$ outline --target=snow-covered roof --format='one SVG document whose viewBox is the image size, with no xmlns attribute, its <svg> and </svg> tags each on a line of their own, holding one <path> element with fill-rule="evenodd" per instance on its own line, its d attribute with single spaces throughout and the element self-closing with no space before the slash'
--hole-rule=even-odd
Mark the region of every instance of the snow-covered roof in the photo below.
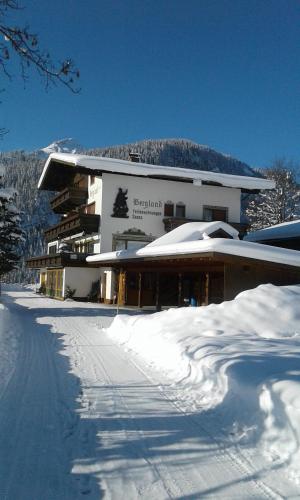
<svg viewBox="0 0 300 500">
<path fill-rule="evenodd" d="M 244 239 L 244 240 L 253 242 L 258 241 L 262 241 L 292 238 L 300 237 L 300 220 L 293 220 L 295 221 L 286 222 L 272 226 L 253 232 L 249 233 Z"/>
<path fill-rule="evenodd" d="M 119 262 L 117 261 L 145 258 L 150 258 L 174 256 L 212 253 L 217 253 L 282 264 L 291 266 L 300 267 L 300 251 L 292 250 L 233 239 L 219 238 L 208 238 L 206 239 L 181 242 L 163 245 L 154 246 L 150 244 L 138 250 L 124 250 L 100 254 L 87 257 L 87 262 Z"/>
<path fill-rule="evenodd" d="M 211 222 L 194 222 L 186 223 L 180 226 L 169 232 L 147 245 L 147 248 L 184 242 L 200 240 L 206 239 L 213 233 L 219 230 L 223 230 L 225 232 L 234 239 L 239 239 L 239 232 L 227 223 L 220 221 L 213 221 Z"/>
<path fill-rule="evenodd" d="M 94 172 L 98 176 L 103 172 L 116 173 L 147 177 L 188 180 L 197 185 L 204 183 L 212 183 L 226 187 L 240 188 L 246 190 L 274 189 L 275 185 L 274 181 L 260 178 L 204 171 L 178 167 L 160 166 L 134 162 L 117 159 L 74 154 L 60 153 L 53 153 L 48 158 L 40 178 L 38 185 L 38 189 L 43 189 L 43 187 L 53 164 L 60 164 L 66 168 L 77 167 L 81 169 L 86 169 L 88 173 Z"/>
</svg>

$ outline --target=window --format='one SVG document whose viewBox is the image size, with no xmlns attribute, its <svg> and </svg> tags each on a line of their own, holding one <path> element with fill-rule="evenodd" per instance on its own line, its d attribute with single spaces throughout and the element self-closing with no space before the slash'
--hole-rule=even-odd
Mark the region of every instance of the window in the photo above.
<svg viewBox="0 0 300 500">
<path fill-rule="evenodd" d="M 155 280 L 156 280 L 156 276 L 152 273 L 147 273 L 147 272 L 143 274 L 143 289 L 146 291 L 151 291 L 155 290 L 156 285 Z"/>
<path fill-rule="evenodd" d="M 95 202 L 92 203 L 88 205 L 84 208 L 84 213 L 87 214 L 95 214 Z"/>
<path fill-rule="evenodd" d="M 124 240 L 116 239 L 115 241 L 115 245 L 113 246 L 115 246 L 114 250 L 116 251 L 125 250 L 126 248 L 126 240 Z"/>
<path fill-rule="evenodd" d="M 87 243 L 86 247 L 87 253 L 94 253 L 94 243 L 90 242 L 88 243 Z"/>
<path fill-rule="evenodd" d="M 185 205 L 181 202 L 180 202 L 176 204 L 176 217 L 185 218 L 186 211 L 184 210 L 186 209 Z"/>
<path fill-rule="evenodd" d="M 136 228 L 132 228 L 127 230 L 122 233 L 112 234 L 112 251 L 125 250 L 135 250 L 141 248 L 154 240 L 154 236 L 153 238 L 152 235 L 147 235 L 142 231 Z"/>
<path fill-rule="evenodd" d="M 74 180 L 74 187 L 81 188 L 86 188 L 87 186 L 87 177 L 80 174 L 76 174 Z"/>
<path fill-rule="evenodd" d="M 134 250 L 136 250 L 145 246 L 148 242 L 137 241 L 133 241 L 127 240 L 127 249 Z"/>
<path fill-rule="evenodd" d="M 204 207 L 203 210 L 203 217 L 204 221 L 220 221 L 227 222 L 228 218 L 228 208 L 224 207 Z"/>
<path fill-rule="evenodd" d="M 164 216 L 169 217 L 173 217 L 174 215 L 174 205 L 171 201 L 167 201 L 164 205 Z"/>
<path fill-rule="evenodd" d="M 74 252 L 79 253 L 94 253 L 94 242 L 90 242 L 83 241 L 79 242 L 76 242 L 74 245 Z"/>
<path fill-rule="evenodd" d="M 56 243 L 53 245 L 49 245 L 48 250 L 48 254 L 53 255 L 51 254 L 56 254 L 57 252 L 57 245 Z"/>
<path fill-rule="evenodd" d="M 115 238 L 113 246 L 115 251 L 124 250 L 136 250 L 143 247 L 150 242 L 148 241 L 129 240 L 127 239 L 119 239 Z"/>
</svg>

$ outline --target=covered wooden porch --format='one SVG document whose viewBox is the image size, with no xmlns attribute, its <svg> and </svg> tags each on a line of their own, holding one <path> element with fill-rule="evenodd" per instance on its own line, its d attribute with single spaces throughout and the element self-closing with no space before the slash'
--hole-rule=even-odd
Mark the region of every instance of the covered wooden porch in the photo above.
<svg viewBox="0 0 300 500">
<path fill-rule="evenodd" d="M 269 262 L 212 252 L 205 254 L 172 258 L 140 259 L 133 261 L 114 262 L 113 266 L 116 273 L 116 294 L 118 306 L 152 307 L 159 311 L 164 307 L 198 306 L 221 303 L 225 300 L 233 300 L 238 293 L 265 283 L 271 283 L 277 285 L 295 284 L 300 282 L 300 272 L 299 268 Z"/>
<path fill-rule="evenodd" d="M 125 305 L 135 306 L 140 308 L 148 306 L 155 306 L 156 310 L 160 310 L 163 306 L 175 306 L 179 307 L 191 305 L 197 306 L 206 305 L 213 302 L 218 304 L 224 300 L 224 269 L 222 265 L 218 265 L 193 267 L 189 266 L 183 266 L 178 269 L 171 266 L 158 266 L 150 268 L 137 266 L 120 269 L 118 275 L 118 284 L 117 291 L 118 303 L 120 306 Z"/>
</svg>

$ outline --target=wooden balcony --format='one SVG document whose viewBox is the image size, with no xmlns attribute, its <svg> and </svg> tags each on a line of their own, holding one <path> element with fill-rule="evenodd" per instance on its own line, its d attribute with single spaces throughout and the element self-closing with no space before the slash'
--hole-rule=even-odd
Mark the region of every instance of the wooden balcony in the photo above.
<svg viewBox="0 0 300 500">
<path fill-rule="evenodd" d="M 28 268 L 32 269 L 51 268 L 72 267 L 96 267 L 96 265 L 94 266 L 93 263 L 89 264 L 86 261 L 86 257 L 92 254 L 82 253 L 74 253 L 76 252 L 69 253 L 65 253 L 61 252 L 63 253 L 49 254 L 40 256 L 32 257 L 26 260 L 26 264 Z"/>
<path fill-rule="evenodd" d="M 62 214 L 67 213 L 77 207 L 81 205 L 85 204 L 88 196 L 88 192 L 87 188 L 81 188 L 71 186 L 73 187 L 67 187 L 53 198 L 50 203 L 52 210 L 56 213 Z"/>
<path fill-rule="evenodd" d="M 46 241 L 51 241 L 68 236 L 81 232 L 84 232 L 85 234 L 89 234 L 98 232 L 100 220 L 100 216 L 93 214 L 76 213 L 63 218 L 61 222 L 51 227 L 44 232 Z"/>
<path fill-rule="evenodd" d="M 183 224 L 190 222 L 209 222 L 204 220 L 196 219 L 191 219 L 178 217 L 174 216 L 176 217 L 164 217 L 163 221 L 165 228 L 165 232 L 169 232 Z M 248 225 L 247 224 L 232 222 L 228 221 L 227 223 L 236 229 L 239 233 L 240 237 L 243 237 L 246 232 Z"/>
</svg>

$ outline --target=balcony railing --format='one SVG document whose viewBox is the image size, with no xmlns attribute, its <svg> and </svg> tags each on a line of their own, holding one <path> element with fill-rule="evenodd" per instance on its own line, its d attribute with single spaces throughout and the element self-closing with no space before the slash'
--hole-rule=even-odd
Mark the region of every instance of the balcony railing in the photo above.
<svg viewBox="0 0 300 500">
<path fill-rule="evenodd" d="M 46 241 L 52 241 L 62 237 L 70 236 L 79 232 L 83 232 L 87 234 L 98 232 L 100 220 L 100 216 L 95 214 L 90 214 L 76 213 L 63 218 L 61 222 L 51 227 L 44 232 Z"/>
<path fill-rule="evenodd" d="M 75 208 L 81 205 L 85 204 L 88 196 L 88 192 L 87 188 L 67 187 L 53 198 L 50 203 L 52 209 L 55 213 L 59 213 L 61 214 L 66 213 Z"/>
<path fill-rule="evenodd" d="M 49 268 L 72 267 L 84 267 L 86 266 L 93 267 L 93 264 L 87 264 L 86 259 L 87 256 L 92 255 L 87 253 L 74 253 L 76 252 L 69 253 L 65 253 L 61 252 L 63 253 L 50 254 L 28 258 L 26 262 L 28 268 L 34 269 Z"/>
</svg>

